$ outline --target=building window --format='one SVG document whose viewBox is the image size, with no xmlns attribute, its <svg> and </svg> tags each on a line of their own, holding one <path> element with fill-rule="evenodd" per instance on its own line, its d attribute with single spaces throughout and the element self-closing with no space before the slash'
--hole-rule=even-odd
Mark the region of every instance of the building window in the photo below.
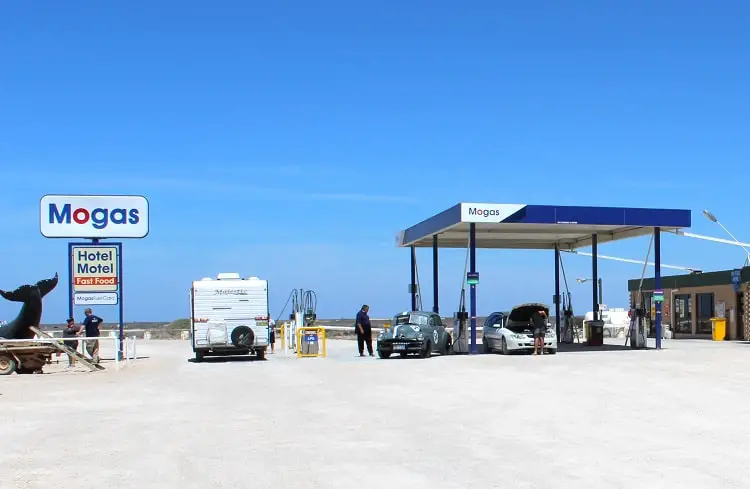
<svg viewBox="0 0 750 489">
<path fill-rule="evenodd" d="M 690 294 L 681 294 L 675 296 L 674 307 L 674 315 L 675 333 L 692 334 L 692 303 Z"/>
<path fill-rule="evenodd" d="M 714 293 L 701 293 L 696 294 L 697 314 L 697 333 L 702 334 L 712 334 L 712 323 L 710 319 L 714 316 Z"/>
</svg>

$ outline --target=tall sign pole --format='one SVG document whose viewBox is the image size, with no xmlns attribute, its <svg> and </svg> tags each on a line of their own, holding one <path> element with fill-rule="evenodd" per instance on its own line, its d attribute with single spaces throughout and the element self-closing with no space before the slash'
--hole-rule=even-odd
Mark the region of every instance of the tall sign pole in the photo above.
<svg viewBox="0 0 750 489">
<path fill-rule="evenodd" d="M 144 196 L 122 195 L 44 195 L 40 203 L 40 230 L 42 235 L 48 238 L 82 239 L 87 241 L 68 241 L 68 305 L 69 317 L 74 317 L 75 306 L 118 305 L 119 346 L 117 354 L 119 359 L 123 359 L 124 339 L 123 259 L 122 242 L 102 242 L 100 240 L 118 238 L 145 238 L 149 231 L 149 210 L 148 201 Z"/>
</svg>

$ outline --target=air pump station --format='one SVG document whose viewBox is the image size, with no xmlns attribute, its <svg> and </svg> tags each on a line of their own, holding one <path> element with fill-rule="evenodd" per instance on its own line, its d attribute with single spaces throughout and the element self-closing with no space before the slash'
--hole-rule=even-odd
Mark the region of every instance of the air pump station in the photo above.
<svg viewBox="0 0 750 489">
<path fill-rule="evenodd" d="M 599 244 L 641 236 L 652 235 L 656 288 L 661 289 L 661 255 L 660 232 L 676 233 L 691 226 L 691 210 L 608 207 L 559 206 L 539 205 L 476 203 L 460 203 L 397 234 L 397 247 L 408 247 L 411 251 L 411 281 L 409 285 L 412 310 L 418 310 L 417 298 L 421 304 L 417 277 L 416 248 L 433 247 L 433 311 L 439 314 L 438 274 L 438 252 L 440 248 L 452 248 L 465 249 L 467 258 L 462 277 L 461 297 L 458 310 L 454 315 L 454 331 L 453 344 L 455 353 L 478 354 L 477 335 L 477 289 L 479 285 L 479 274 L 477 270 L 476 249 L 533 249 L 554 251 L 555 273 L 553 302 L 555 310 L 555 324 L 558 342 L 560 342 L 561 311 L 560 278 L 560 251 L 574 252 L 580 248 L 592 247 L 592 309 L 595 321 L 601 320 L 597 287 L 597 253 Z M 656 302 L 656 348 L 661 349 L 661 302 Z M 636 341 L 631 341 L 631 347 L 645 348 L 645 339 L 636 334 Z M 465 306 L 465 289 L 469 287 L 469 312 Z M 502 297 L 495 297 L 495 301 L 503 301 Z M 529 297 L 530 302 L 539 298 Z M 635 305 L 636 311 L 643 307 Z"/>
</svg>

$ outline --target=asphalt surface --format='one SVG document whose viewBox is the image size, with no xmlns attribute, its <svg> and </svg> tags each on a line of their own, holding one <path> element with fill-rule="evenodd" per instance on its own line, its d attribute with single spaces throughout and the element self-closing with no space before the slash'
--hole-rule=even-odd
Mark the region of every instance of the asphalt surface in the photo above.
<svg viewBox="0 0 750 489">
<path fill-rule="evenodd" d="M 664 351 L 577 351 L 536 357 L 488 355 L 379 360 L 357 357 L 354 341 L 330 340 L 328 358 L 295 359 L 278 352 L 264 361 L 211 361 L 193 364 L 188 341 L 140 341 L 137 361 L 116 372 L 109 360 L 103 373 L 63 370 L 64 363 L 46 368 L 47 374 L 0 377 L 0 407 L 4 421 L 0 426 L 0 487 L 8 489 L 102 487 L 181 488 L 227 487 L 301 488 L 700 488 L 747 487 L 750 408 L 746 392 L 750 383 L 750 344 L 688 340 L 665 341 Z"/>
</svg>

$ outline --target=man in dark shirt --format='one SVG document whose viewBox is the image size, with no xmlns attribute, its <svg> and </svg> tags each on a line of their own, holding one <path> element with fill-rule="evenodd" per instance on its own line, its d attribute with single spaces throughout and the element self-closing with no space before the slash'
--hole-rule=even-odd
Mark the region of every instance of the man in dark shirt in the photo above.
<svg viewBox="0 0 750 489">
<path fill-rule="evenodd" d="M 63 330 L 62 338 L 66 338 L 64 341 L 64 345 L 75 351 L 77 350 L 78 346 L 78 340 L 69 338 L 75 338 L 80 335 L 82 329 L 80 325 L 76 325 L 74 318 L 68 318 L 66 326 Z M 75 363 L 75 357 L 69 354 L 68 356 L 69 360 L 69 366 L 73 366 Z"/>
<path fill-rule="evenodd" d="M 83 322 L 83 325 L 85 329 L 85 336 L 88 338 L 97 338 L 95 339 L 85 340 L 86 349 L 89 354 L 95 363 L 99 363 L 99 342 L 98 338 L 100 335 L 100 326 L 103 321 L 100 317 L 94 315 L 91 308 L 88 308 L 84 311 L 86 316 Z"/>
<path fill-rule="evenodd" d="M 368 305 L 363 305 L 361 309 L 357 314 L 355 327 L 357 336 L 358 348 L 360 357 L 364 357 L 364 347 L 366 343 L 369 356 L 374 356 L 373 351 L 370 320 L 368 315 L 369 307 Z"/>
<path fill-rule="evenodd" d="M 534 344 L 533 355 L 537 355 L 537 349 L 539 349 L 539 353 L 543 355 L 544 353 L 544 342 L 546 330 L 546 314 L 544 310 L 540 310 L 532 314 L 531 319 L 534 337 Z"/>
</svg>

